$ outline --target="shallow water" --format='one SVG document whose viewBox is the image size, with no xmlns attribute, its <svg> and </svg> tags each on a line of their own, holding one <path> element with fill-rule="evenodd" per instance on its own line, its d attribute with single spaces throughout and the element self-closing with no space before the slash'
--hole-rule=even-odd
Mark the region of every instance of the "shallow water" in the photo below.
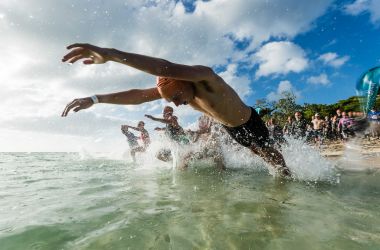
<svg viewBox="0 0 380 250">
<path fill-rule="evenodd" d="M 205 164 L 199 164 L 184 171 L 174 170 L 169 165 L 134 165 L 125 160 L 113 160 L 102 157 L 84 158 L 75 153 L 0 153 L 0 249 L 192 249 L 380 249 L 380 172 L 375 169 L 354 172 L 341 171 L 339 181 L 310 181 L 304 180 L 282 181 L 269 175 L 267 171 L 243 167 L 237 167 L 221 172 Z"/>
</svg>

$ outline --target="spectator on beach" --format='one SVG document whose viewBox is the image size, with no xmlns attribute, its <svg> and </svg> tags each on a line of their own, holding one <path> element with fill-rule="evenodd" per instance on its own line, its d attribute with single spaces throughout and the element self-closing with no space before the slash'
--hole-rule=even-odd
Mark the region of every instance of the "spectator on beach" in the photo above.
<svg viewBox="0 0 380 250">
<path fill-rule="evenodd" d="M 306 129 L 307 123 L 303 116 L 301 112 L 297 111 L 294 115 L 295 119 L 292 124 L 291 129 L 291 133 L 296 139 L 300 139 L 305 137 L 306 135 Z"/>
<path fill-rule="evenodd" d="M 340 138 L 338 126 L 338 120 L 337 115 L 335 115 L 332 117 L 331 124 L 331 129 L 332 137 L 335 141 L 336 140 Z"/>
<path fill-rule="evenodd" d="M 314 131 L 312 125 L 313 124 L 307 123 L 306 126 L 306 132 L 305 134 L 306 142 L 314 142 Z"/>
<path fill-rule="evenodd" d="M 121 128 L 122 133 L 127 137 L 127 140 L 130 147 L 131 151 L 130 153 L 133 160 L 133 162 L 137 162 L 135 156 L 136 152 L 145 152 L 150 143 L 150 139 L 148 131 L 144 128 L 144 124 L 145 125 L 143 121 L 140 121 L 137 127 L 133 127 L 128 125 L 122 125 Z M 132 132 L 128 131 L 128 127 L 129 128 L 136 130 L 140 132 L 140 137 L 135 136 Z M 143 146 L 140 146 L 137 141 L 139 138 L 142 142 Z"/>
<path fill-rule="evenodd" d="M 292 132 L 292 128 L 293 120 L 291 116 L 288 116 L 284 126 L 283 129 L 283 135 L 290 136 Z"/>
<path fill-rule="evenodd" d="M 353 130 L 351 128 L 354 124 L 354 120 L 348 116 L 346 112 L 342 112 L 342 117 L 339 121 L 338 125 L 338 129 L 342 135 L 342 137 L 345 141 L 349 136 L 354 136 L 355 134 Z"/>
<path fill-rule="evenodd" d="M 322 144 L 323 136 L 323 128 L 325 125 L 325 121 L 322 119 L 321 118 L 319 113 L 316 113 L 314 117 L 315 117 L 315 119 L 311 121 L 313 126 L 313 133 L 314 140 L 318 145 Z"/>
<path fill-rule="evenodd" d="M 339 125 L 340 119 L 342 119 L 343 118 L 341 109 L 339 107 L 336 111 L 336 116 L 337 116 L 336 120 Z M 342 134 L 341 128 L 338 125 L 337 130 L 337 132 L 340 139 L 343 139 Z"/>
<path fill-rule="evenodd" d="M 376 123 L 380 123 L 380 111 L 377 111 L 375 107 L 374 107 L 369 111 L 367 116 L 370 121 Z"/>
<path fill-rule="evenodd" d="M 368 113 L 367 118 L 368 116 L 369 124 L 369 135 L 374 138 L 380 139 L 380 111 L 377 111 L 375 107 L 373 107 Z"/>
<path fill-rule="evenodd" d="M 339 122 L 339 121 L 343 116 L 342 117 L 342 112 L 340 108 L 339 107 L 336 111 L 337 118 L 338 122 Z"/>
<path fill-rule="evenodd" d="M 277 145 L 278 145 L 284 142 L 283 133 L 281 128 L 277 123 L 276 119 L 274 118 L 270 118 L 267 122 L 267 127 L 269 132 L 269 136 L 273 142 Z"/>
<path fill-rule="evenodd" d="M 323 131 L 323 137 L 326 139 L 332 139 L 332 118 L 328 117 L 330 116 L 325 116 L 324 120 Z"/>
</svg>

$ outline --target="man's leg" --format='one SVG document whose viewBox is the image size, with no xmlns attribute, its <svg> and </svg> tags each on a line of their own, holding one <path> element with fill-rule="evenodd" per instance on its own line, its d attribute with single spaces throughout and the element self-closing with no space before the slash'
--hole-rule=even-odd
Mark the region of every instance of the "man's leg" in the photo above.
<svg viewBox="0 0 380 250">
<path fill-rule="evenodd" d="M 282 155 L 279 151 L 272 147 L 265 147 L 259 148 L 251 147 L 250 149 L 256 154 L 263 158 L 265 161 L 274 166 L 279 173 L 283 176 L 291 176 L 291 173 L 289 169 L 286 165 L 285 161 Z"/>
<path fill-rule="evenodd" d="M 135 155 L 135 151 L 133 148 L 130 153 L 133 161 L 135 164 L 136 160 Z"/>
</svg>

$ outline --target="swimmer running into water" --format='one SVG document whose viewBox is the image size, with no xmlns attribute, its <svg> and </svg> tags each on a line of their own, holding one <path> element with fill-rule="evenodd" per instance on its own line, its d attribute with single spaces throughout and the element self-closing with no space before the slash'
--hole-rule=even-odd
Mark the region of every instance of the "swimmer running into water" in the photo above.
<svg viewBox="0 0 380 250">
<path fill-rule="evenodd" d="M 169 106 L 166 106 L 163 111 L 163 118 L 157 118 L 150 115 L 145 115 L 145 118 L 146 117 L 153 120 L 153 121 L 157 121 L 166 124 L 166 128 L 155 128 L 155 130 L 164 130 L 167 135 L 170 139 L 175 141 L 181 144 L 188 144 L 189 140 L 186 135 L 184 129 L 179 125 L 177 117 L 173 115 L 173 108 Z"/>
<path fill-rule="evenodd" d="M 121 92 L 75 99 L 67 105 L 61 116 L 67 116 L 71 109 L 75 112 L 91 107 L 96 102 L 127 105 L 135 105 L 160 99 L 164 99 L 177 105 L 189 105 L 193 108 L 208 115 L 221 124 L 226 130 L 237 142 L 246 147 L 272 165 L 281 176 L 291 176 L 290 171 L 286 165 L 281 153 L 268 143 L 268 131 L 264 123 L 254 109 L 246 105 L 229 85 L 209 67 L 200 65 L 189 66 L 170 62 L 163 59 L 125 52 L 114 49 L 97 47 L 93 45 L 76 43 L 67 47 L 71 51 L 63 57 L 62 62 L 74 63 L 83 59 L 83 64 L 101 64 L 110 61 L 121 63 L 153 75 L 157 76 L 157 84 L 154 88 L 142 89 L 133 89 Z"/>
<path fill-rule="evenodd" d="M 155 130 L 158 131 L 164 131 L 169 140 L 176 143 L 178 145 L 176 146 L 189 144 L 189 141 L 182 127 L 179 125 L 177 117 L 173 115 L 174 110 L 171 106 L 166 106 L 163 111 L 163 118 L 157 118 L 150 115 L 144 115 L 148 118 L 165 124 L 166 126 L 163 128 L 156 127 Z M 171 161 L 172 159 L 171 149 L 165 148 L 159 150 L 159 151 L 156 155 L 157 158 L 163 161 Z"/>
<path fill-rule="evenodd" d="M 150 143 L 150 138 L 148 132 L 144 127 L 145 123 L 142 121 L 140 121 L 137 127 L 135 127 L 127 125 L 122 125 L 121 128 L 122 133 L 127 137 L 127 140 L 130 147 L 131 151 L 130 153 L 134 163 L 135 161 L 136 163 L 136 158 L 135 156 L 136 152 L 145 152 L 148 147 Z M 132 132 L 128 131 L 128 127 L 129 128 L 136 130 L 140 132 L 140 137 L 135 136 Z M 143 146 L 139 146 L 138 141 L 136 140 L 141 139 Z"/>
</svg>

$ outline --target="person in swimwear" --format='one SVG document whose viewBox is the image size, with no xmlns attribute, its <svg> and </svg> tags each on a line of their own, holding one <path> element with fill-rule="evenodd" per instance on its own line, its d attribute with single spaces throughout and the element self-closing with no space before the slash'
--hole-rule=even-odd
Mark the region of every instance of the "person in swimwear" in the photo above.
<svg viewBox="0 0 380 250">
<path fill-rule="evenodd" d="M 139 121 L 137 128 L 129 125 L 122 125 L 121 128 L 122 132 L 127 138 L 131 151 L 130 153 L 134 163 L 135 161 L 136 163 L 136 158 L 135 156 L 136 152 L 145 152 L 148 147 L 150 143 L 150 139 L 148 131 L 144 128 L 145 124 L 143 121 Z M 140 137 L 135 136 L 132 132 L 128 131 L 128 128 L 130 128 L 140 132 Z M 142 142 L 144 146 L 140 146 L 137 141 L 139 138 Z"/>
<path fill-rule="evenodd" d="M 173 115 L 174 109 L 169 106 L 165 106 L 163 112 L 163 118 L 157 118 L 150 115 L 144 115 L 148 118 L 165 124 L 167 125 L 163 128 L 157 127 L 154 129 L 157 131 L 164 131 L 169 140 L 178 144 L 181 145 L 189 144 L 189 141 L 182 127 L 179 125 L 177 117 Z M 166 162 L 172 160 L 171 149 L 167 148 L 161 148 L 156 155 L 158 159 Z"/>
<path fill-rule="evenodd" d="M 180 143 L 181 144 L 188 144 L 189 142 L 188 138 L 187 137 L 183 128 L 179 125 L 177 116 L 173 116 L 173 108 L 169 106 L 166 106 L 163 111 L 163 118 L 156 118 L 150 115 L 145 114 L 145 118 L 146 117 L 153 120 L 153 121 L 157 121 L 166 124 L 165 128 L 157 128 L 154 130 L 164 130 L 166 134 L 169 138 L 170 139 Z"/>
<path fill-rule="evenodd" d="M 66 116 L 72 110 L 76 112 L 90 107 L 97 102 L 104 103 L 128 105 L 135 105 L 160 99 L 164 99 L 177 105 L 189 105 L 193 108 L 209 116 L 223 125 L 226 130 L 237 142 L 246 147 L 272 165 L 281 176 L 291 176 L 290 172 L 281 153 L 268 142 L 269 137 L 267 128 L 255 110 L 244 103 L 232 87 L 227 83 L 209 67 L 200 65 L 186 65 L 174 63 L 163 59 L 133 53 L 123 52 L 115 49 L 98 47 L 93 45 L 76 43 L 68 46 L 71 51 L 62 58 L 63 62 L 73 63 L 82 59 L 84 64 L 101 64 L 110 61 L 118 62 L 153 75 L 157 76 L 156 86 L 148 89 L 133 89 L 116 93 L 97 95 L 75 99 L 67 104 L 61 116 Z"/>
<path fill-rule="evenodd" d="M 198 130 L 194 131 L 193 131 L 189 129 L 187 132 L 191 136 L 192 140 L 192 142 L 197 142 L 198 140 L 202 140 L 204 141 L 208 139 L 208 138 L 211 134 L 211 128 L 213 124 L 213 123 L 212 119 L 208 116 L 204 114 L 202 114 L 198 119 Z"/>
</svg>

